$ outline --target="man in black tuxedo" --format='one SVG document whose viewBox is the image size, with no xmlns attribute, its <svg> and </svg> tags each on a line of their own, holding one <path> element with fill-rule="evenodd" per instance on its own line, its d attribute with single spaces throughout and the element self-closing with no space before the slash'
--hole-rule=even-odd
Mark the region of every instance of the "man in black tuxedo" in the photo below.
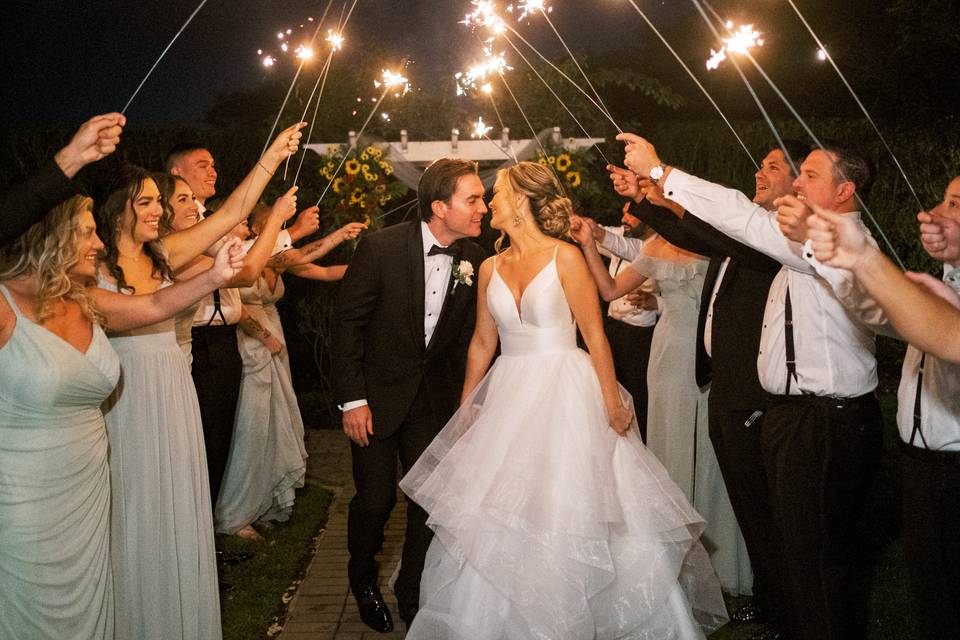
<svg viewBox="0 0 960 640">
<path fill-rule="evenodd" d="M 473 277 L 485 255 L 480 247 L 464 238 L 479 236 L 486 208 L 483 187 L 473 162 L 441 158 L 427 168 L 418 185 L 419 221 L 401 223 L 364 237 L 358 246 L 337 296 L 333 339 L 337 397 L 342 404 L 344 432 L 350 437 L 356 494 L 350 504 L 348 521 L 349 579 L 364 623 L 380 632 L 391 631 L 394 623 L 377 586 L 379 568 L 374 556 L 381 550 L 384 529 L 397 497 L 397 460 L 406 473 L 456 410 L 464 377 L 466 350 L 474 328 L 476 296 Z M 418 609 L 420 577 L 432 533 L 426 526 L 427 512 L 408 499 L 406 532 L 401 567 L 395 586 L 399 615 L 409 626 Z"/>
<path fill-rule="evenodd" d="M 696 375 L 699 387 L 711 386 L 708 412 L 710 435 L 735 514 L 742 531 L 754 572 L 754 599 L 731 615 L 734 622 L 759 622 L 768 624 L 752 637 L 758 640 L 775 640 L 786 636 L 788 602 L 780 578 L 784 573 L 779 535 L 773 520 L 760 437 L 769 400 L 759 381 L 756 364 L 766 299 L 770 285 L 782 264 L 726 235 L 686 211 L 680 216 L 663 205 L 658 186 L 639 182 L 631 172 L 614 168 L 611 177 L 618 192 L 636 201 L 631 211 L 674 245 L 711 258 L 702 291 L 697 338 Z M 753 202 L 774 211 L 774 200 L 791 192 L 795 175 L 781 148 L 775 148 L 768 153 L 755 175 L 756 188 Z M 809 154 L 809 147 L 793 140 L 785 142 L 789 155 L 798 162 Z"/>
</svg>

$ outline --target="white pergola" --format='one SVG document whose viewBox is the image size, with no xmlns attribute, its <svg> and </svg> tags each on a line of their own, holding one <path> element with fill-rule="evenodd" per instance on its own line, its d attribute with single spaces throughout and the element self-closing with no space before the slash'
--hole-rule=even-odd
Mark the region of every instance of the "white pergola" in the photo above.
<svg viewBox="0 0 960 640">
<path fill-rule="evenodd" d="M 571 150 L 587 148 L 604 142 L 604 138 L 562 138 L 560 126 L 539 132 L 537 139 L 510 139 L 510 128 L 504 128 L 498 139 L 486 137 L 479 139 L 461 139 L 459 129 L 452 129 L 449 140 L 409 141 L 406 130 L 402 128 L 399 141 L 378 143 L 379 147 L 389 146 L 389 156 L 394 159 L 401 159 L 417 165 L 424 165 L 442 157 L 458 158 L 483 162 L 502 162 L 511 161 L 515 158 L 521 160 L 535 157 L 539 148 L 538 139 L 545 145 L 548 141 L 553 146 L 558 146 Z M 305 147 L 320 155 L 325 155 L 338 150 L 344 142 L 310 144 Z M 347 141 L 348 149 L 352 149 L 358 144 L 356 132 L 350 130 Z"/>
</svg>

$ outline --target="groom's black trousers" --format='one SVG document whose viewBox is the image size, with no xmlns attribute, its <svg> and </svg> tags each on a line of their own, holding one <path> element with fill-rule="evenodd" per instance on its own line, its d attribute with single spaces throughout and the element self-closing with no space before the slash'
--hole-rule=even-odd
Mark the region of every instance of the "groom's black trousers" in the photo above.
<svg viewBox="0 0 960 640">
<path fill-rule="evenodd" d="M 396 503 L 398 458 L 404 474 L 410 469 L 443 426 L 431 406 L 425 388 L 428 382 L 423 381 L 405 419 L 395 433 L 383 439 L 371 437 L 368 446 L 361 447 L 351 442 L 354 481 L 356 493 L 349 506 L 348 523 L 348 547 L 350 555 L 348 570 L 350 586 L 354 593 L 377 584 L 379 565 L 375 558 L 383 543 L 385 526 Z M 400 570 L 394 588 L 401 617 L 411 619 L 418 609 L 420 582 L 425 556 L 433 534 L 426 525 L 427 513 L 413 501 L 407 499 L 406 530 Z M 373 414 L 373 429 L 376 436 L 377 416 Z"/>
</svg>

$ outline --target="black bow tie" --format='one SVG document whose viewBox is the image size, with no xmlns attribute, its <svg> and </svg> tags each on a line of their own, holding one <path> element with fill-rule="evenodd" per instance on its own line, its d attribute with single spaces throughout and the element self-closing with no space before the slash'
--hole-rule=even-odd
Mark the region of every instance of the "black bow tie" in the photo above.
<svg viewBox="0 0 960 640">
<path fill-rule="evenodd" d="M 455 258 L 461 254 L 456 244 L 454 244 L 444 247 L 434 244 L 427 253 L 428 256 L 432 256 L 441 254 L 448 255 Z"/>
</svg>

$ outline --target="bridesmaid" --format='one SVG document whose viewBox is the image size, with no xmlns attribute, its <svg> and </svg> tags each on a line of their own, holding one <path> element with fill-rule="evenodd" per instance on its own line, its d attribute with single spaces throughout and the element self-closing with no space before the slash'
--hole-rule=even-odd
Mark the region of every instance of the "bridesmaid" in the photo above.
<svg viewBox="0 0 960 640">
<path fill-rule="evenodd" d="M 111 496 L 104 422 L 100 406 L 117 382 L 121 366 L 100 325 L 124 331 L 168 317 L 212 291 L 235 274 L 243 259 L 238 245 L 223 247 L 213 270 L 150 296 L 119 296 L 90 286 L 96 282 L 95 256 L 103 246 L 96 233 L 91 199 L 77 196 L 58 206 L 0 254 L 0 513 L 0 638 L 62 639 L 67 637 L 104 640 L 114 639 L 114 595 L 110 564 L 109 516 Z"/>
<path fill-rule="evenodd" d="M 211 505 L 199 407 L 188 365 L 177 342 L 172 318 L 134 331 L 110 331 L 110 340 L 121 361 L 121 381 L 104 406 L 110 448 L 113 495 L 111 518 L 113 575 L 116 586 L 116 633 L 118 638 L 215 640 L 221 637 L 219 603 Z M 302 122 L 282 132 L 216 214 L 191 227 L 159 239 L 159 223 L 162 211 L 159 189 L 150 174 L 132 168 L 101 206 L 106 248 L 99 269 L 100 287 L 126 294 L 150 293 L 170 286 L 174 272 L 215 243 L 245 217 L 282 161 L 297 150 Z M 270 220 L 274 236 L 279 230 L 282 216 Z M 292 195 L 285 198 L 289 214 L 295 212 Z"/>
<path fill-rule="evenodd" d="M 279 270 L 267 267 L 253 286 L 241 288 L 243 313 L 237 334 L 238 344 L 243 361 L 243 374 L 230 454 L 215 512 L 215 523 L 217 532 L 255 539 L 262 537 L 251 525 L 256 521 L 288 521 L 295 497 L 295 489 L 303 486 L 307 453 L 304 446 L 304 429 L 293 385 L 285 339 L 276 303 L 284 295 L 284 286 Z M 342 279 L 346 265 L 324 267 L 307 262 L 321 257 L 347 239 L 355 238 L 366 226 L 359 223 L 351 223 L 306 247 L 281 254 L 286 270 L 305 278 L 330 281 Z M 262 231 L 270 211 L 265 205 L 258 205 L 251 216 L 250 229 L 255 236 Z"/>
</svg>

